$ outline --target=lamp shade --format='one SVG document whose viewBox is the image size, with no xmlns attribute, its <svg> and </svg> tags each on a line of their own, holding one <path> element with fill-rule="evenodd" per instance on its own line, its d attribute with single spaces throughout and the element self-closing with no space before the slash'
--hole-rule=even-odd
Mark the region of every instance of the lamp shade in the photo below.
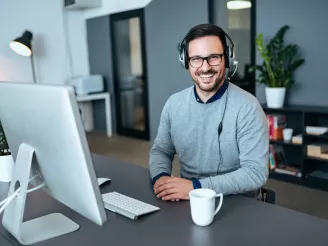
<svg viewBox="0 0 328 246">
<path fill-rule="evenodd" d="M 24 56 L 31 56 L 32 54 L 31 42 L 33 37 L 33 34 L 29 31 L 25 31 L 22 36 L 17 38 L 9 43 L 10 47 L 10 48 L 18 54 Z"/>
<path fill-rule="evenodd" d="M 250 1 L 244 0 L 231 0 L 227 2 L 227 8 L 231 10 L 243 9 L 250 8 L 251 8 L 252 5 Z"/>
</svg>

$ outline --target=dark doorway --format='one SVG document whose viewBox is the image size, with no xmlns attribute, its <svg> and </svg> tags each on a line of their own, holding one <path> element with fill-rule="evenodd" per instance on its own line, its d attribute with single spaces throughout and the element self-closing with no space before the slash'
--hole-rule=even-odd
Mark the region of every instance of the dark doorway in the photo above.
<svg viewBox="0 0 328 246">
<path fill-rule="evenodd" d="M 117 125 L 117 134 L 122 135 L 149 140 L 149 127 L 148 104 L 148 95 L 146 59 L 145 38 L 144 13 L 143 9 L 134 10 L 110 15 L 112 50 L 113 74 L 116 99 Z"/>
</svg>

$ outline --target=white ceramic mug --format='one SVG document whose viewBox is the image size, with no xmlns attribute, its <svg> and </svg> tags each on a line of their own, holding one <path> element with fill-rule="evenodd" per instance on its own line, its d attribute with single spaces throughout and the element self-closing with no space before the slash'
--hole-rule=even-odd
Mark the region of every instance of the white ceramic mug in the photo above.
<svg viewBox="0 0 328 246">
<path fill-rule="evenodd" d="M 214 190 L 209 189 L 201 188 L 199 189 L 195 189 L 189 192 L 190 203 L 192 220 L 194 221 L 194 223 L 200 226 L 206 226 L 212 223 L 214 216 L 218 213 L 221 208 L 223 200 L 223 194 L 216 194 Z M 220 200 L 219 204 L 215 210 L 215 198 L 220 196 Z"/>
<path fill-rule="evenodd" d="M 284 141 L 291 141 L 292 139 L 293 133 L 293 129 L 289 128 L 285 128 L 284 130 L 283 128 L 283 137 Z"/>
</svg>

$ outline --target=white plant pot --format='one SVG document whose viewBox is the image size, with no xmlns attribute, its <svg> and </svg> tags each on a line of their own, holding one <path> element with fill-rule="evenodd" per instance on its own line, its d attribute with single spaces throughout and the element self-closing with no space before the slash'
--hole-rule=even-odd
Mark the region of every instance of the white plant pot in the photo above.
<svg viewBox="0 0 328 246">
<path fill-rule="evenodd" d="M 274 88 L 266 87 L 265 90 L 267 105 L 270 108 L 282 108 L 284 104 L 285 96 L 286 92 L 286 88 Z"/>
<path fill-rule="evenodd" d="M 12 178 L 12 174 L 14 166 L 14 163 L 12 155 L 7 155 L 5 156 L 0 156 L 0 182 L 10 182 Z"/>
</svg>

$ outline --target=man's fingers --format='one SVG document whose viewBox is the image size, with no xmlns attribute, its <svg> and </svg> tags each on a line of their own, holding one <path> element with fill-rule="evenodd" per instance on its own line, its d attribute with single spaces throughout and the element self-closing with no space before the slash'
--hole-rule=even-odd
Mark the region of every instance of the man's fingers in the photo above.
<svg viewBox="0 0 328 246">
<path fill-rule="evenodd" d="M 167 195 L 166 195 L 162 197 L 162 200 L 177 200 L 182 198 L 180 193 L 172 193 Z"/>
<path fill-rule="evenodd" d="M 155 194 L 157 194 L 167 189 L 170 189 L 175 187 L 174 183 L 167 183 L 169 184 L 164 184 L 160 186 L 156 189 L 154 190 Z"/>
<path fill-rule="evenodd" d="M 164 183 L 164 181 L 160 179 L 156 181 L 153 187 L 155 191 L 155 189 L 156 189 Z"/>
<path fill-rule="evenodd" d="M 177 192 L 176 188 L 169 188 L 171 189 L 167 189 L 163 191 L 158 194 L 157 193 L 157 198 L 163 198 L 161 197 L 167 196 L 173 194 Z"/>
<path fill-rule="evenodd" d="M 162 196 L 162 200 L 170 200 L 175 201 L 186 200 L 190 200 L 189 195 L 185 196 L 184 196 L 180 193 L 172 193 L 172 194 L 164 196 L 163 198 Z"/>
<path fill-rule="evenodd" d="M 166 183 L 166 181 L 170 180 L 171 178 L 172 180 L 172 177 L 166 176 L 164 177 L 162 177 L 156 181 L 153 187 L 155 189 L 156 189 L 162 185 Z"/>
<path fill-rule="evenodd" d="M 161 189 L 162 189 L 164 188 L 161 186 L 165 186 L 165 185 L 173 183 L 175 180 L 172 178 L 168 178 L 170 179 L 167 179 L 162 182 L 158 185 L 155 187 L 154 185 L 154 191 Z M 157 191 L 156 193 L 158 193 Z"/>
<path fill-rule="evenodd" d="M 175 182 L 176 178 L 175 180 L 175 177 L 171 177 L 168 179 L 164 180 L 164 184 L 166 184 L 170 183 Z"/>
<path fill-rule="evenodd" d="M 170 201 L 173 201 L 171 202 L 177 201 L 178 203 L 179 199 L 174 199 Z"/>
</svg>

